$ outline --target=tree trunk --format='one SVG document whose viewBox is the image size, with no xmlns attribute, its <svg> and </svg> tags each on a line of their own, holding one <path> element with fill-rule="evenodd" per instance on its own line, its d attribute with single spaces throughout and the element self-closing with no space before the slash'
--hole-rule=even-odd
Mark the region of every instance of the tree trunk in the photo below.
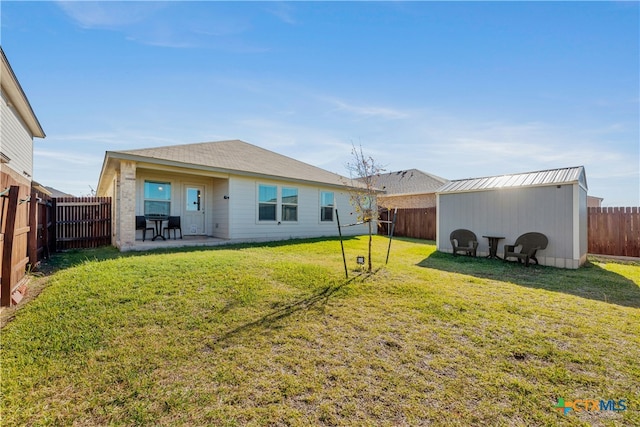
<svg viewBox="0 0 640 427">
<path fill-rule="evenodd" d="M 368 271 L 371 272 L 372 270 L 372 262 L 371 258 L 372 244 L 372 222 L 370 219 L 368 222 L 369 239 L 368 246 Z"/>
</svg>

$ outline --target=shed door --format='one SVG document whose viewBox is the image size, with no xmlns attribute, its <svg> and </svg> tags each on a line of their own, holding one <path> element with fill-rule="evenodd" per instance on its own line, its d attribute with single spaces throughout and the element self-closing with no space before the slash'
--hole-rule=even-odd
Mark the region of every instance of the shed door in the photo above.
<svg viewBox="0 0 640 427">
<path fill-rule="evenodd" d="M 185 186 L 185 200 L 186 204 L 185 208 L 184 223 L 182 226 L 183 233 L 187 235 L 201 235 L 205 234 L 205 211 L 204 188 L 201 186 Z"/>
</svg>

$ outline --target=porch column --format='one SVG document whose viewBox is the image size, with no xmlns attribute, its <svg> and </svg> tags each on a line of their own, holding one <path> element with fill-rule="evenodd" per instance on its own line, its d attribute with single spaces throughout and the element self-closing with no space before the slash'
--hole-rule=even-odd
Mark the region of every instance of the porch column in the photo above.
<svg viewBox="0 0 640 427">
<path fill-rule="evenodd" d="M 117 208 L 119 221 L 119 247 L 121 251 L 129 250 L 134 246 L 136 234 L 135 225 L 136 199 L 136 163 L 131 161 L 121 160 L 120 165 L 119 199 Z"/>
</svg>

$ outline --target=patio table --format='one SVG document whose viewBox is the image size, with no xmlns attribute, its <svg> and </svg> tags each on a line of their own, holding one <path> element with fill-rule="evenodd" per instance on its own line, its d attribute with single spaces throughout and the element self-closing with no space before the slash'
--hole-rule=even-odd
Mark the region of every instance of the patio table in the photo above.
<svg viewBox="0 0 640 427">
<path fill-rule="evenodd" d="M 486 257 L 489 259 L 501 259 L 497 254 L 498 244 L 499 240 L 506 238 L 502 236 L 485 236 L 487 235 L 483 236 L 483 237 L 488 239 L 489 243 L 489 255 Z"/>
<path fill-rule="evenodd" d="M 168 220 L 168 216 L 162 215 L 146 215 L 145 217 L 148 221 L 152 221 L 154 222 L 155 230 L 155 234 L 151 240 L 154 241 L 158 238 L 162 238 L 163 240 L 167 240 L 166 239 L 162 234 L 162 222 Z"/>
</svg>

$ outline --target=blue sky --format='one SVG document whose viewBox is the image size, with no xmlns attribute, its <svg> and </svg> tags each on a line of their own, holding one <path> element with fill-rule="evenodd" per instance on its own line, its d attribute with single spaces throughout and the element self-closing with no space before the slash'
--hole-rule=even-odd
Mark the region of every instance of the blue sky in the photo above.
<svg viewBox="0 0 640 427">
<path fill-rule="evenodd" d="M 88 195 L 96 187 L 105 151 L 232 139 L 239 139 L 341 174 L 348 174 L 345 164 L 351 160 L 351 146 L 360 146 L 388 171 L 415 168 L 450 179 L 477 177 L 585 165 L 590 195 L 604 198 L 604 206 L 640 206 L 640 100 L 639 3 L 622 1 L 590 2 L 35 2 L 2 1 L 0 42 L 48 137 L 35 141 L 35 180 L 76 195 Z"/>
</svg>

